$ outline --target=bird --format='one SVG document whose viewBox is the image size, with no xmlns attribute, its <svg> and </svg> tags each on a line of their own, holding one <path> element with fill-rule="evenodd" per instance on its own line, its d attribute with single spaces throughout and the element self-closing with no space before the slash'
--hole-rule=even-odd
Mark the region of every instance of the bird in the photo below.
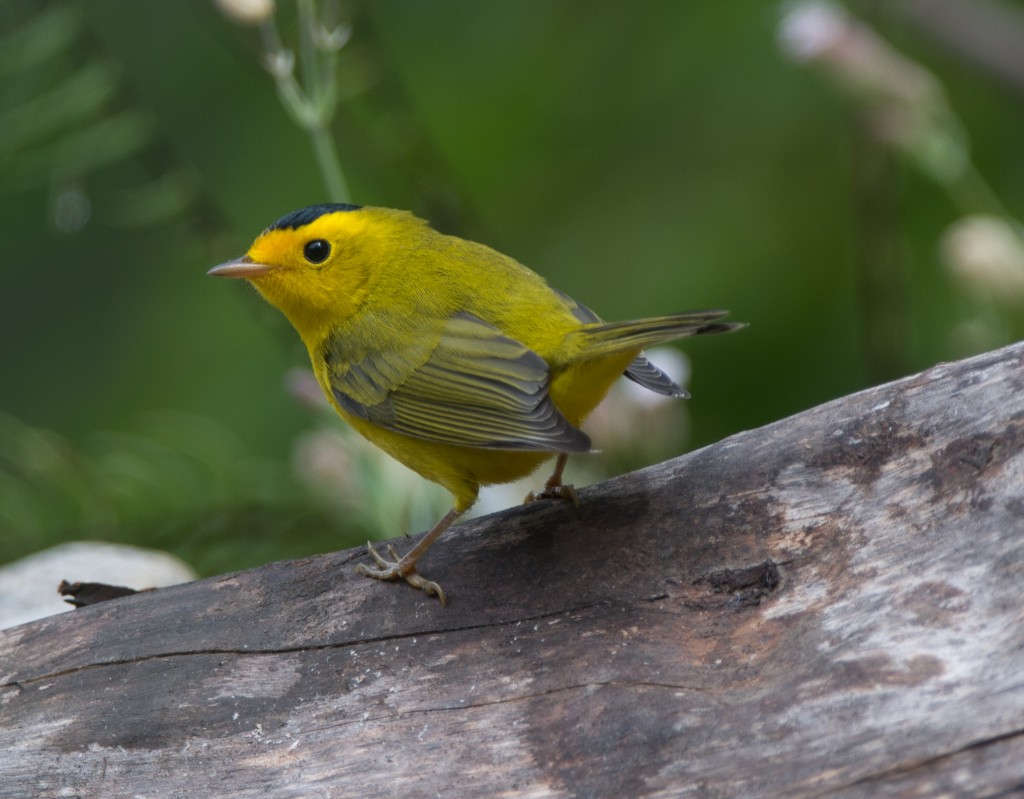
<svg viewBox="0 0 1024 799">
<path fill-rule="evenodd" d="M 540 275 L 491 247 L 439 232 L 409 211 L 344 203 L 310 205 L 284 215 L 258 235 L 245 255 L 209 269 L 209 275 L 246 280 L 272 305 L 281 310 L 307 347 L 315 377 L 333 408 L 356 431 L 419 475 L 446 488 L 454 498 L 452 508 L 403 556 L 390 545 L 386 557 L 369 542 L 366 549 L 375 566 L 357 565 L 358 572 L 378 580 L 402 580 L 446 604 L 446 595 L 439 584 L 422 576 L 416 567 L 423 554 L 475 502 L 481 487 L 521 479 L 554 457 L 555 466 L 542 491 L 528 495 L 527 501 L 551 498 L 579 502 L 573 487 L 562 482 L 568 455 L 592 450 L 592 441 L 579 426 L 621 375 L 660 395 L 684 398 L 688 393 L 643 355 L 644 348 L 686 337 L 735 331 L 745 324 L 723 320 L 728 311 L 706 310 L 606 323 L 593 311 L 550 286 Z"/>
</svg>

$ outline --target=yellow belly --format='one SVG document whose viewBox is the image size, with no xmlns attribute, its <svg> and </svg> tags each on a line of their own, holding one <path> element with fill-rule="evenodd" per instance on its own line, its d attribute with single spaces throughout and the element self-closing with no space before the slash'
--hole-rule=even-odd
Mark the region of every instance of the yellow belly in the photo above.
<svg viewBox="0 0 1024 799">
<path fill-rule="evenodd" d="M 604 398 L 611 386 L 622 374 L 639 352 L 635 349 L 624 352 L 574 363 L 556 373 L 552 379 L 549 393 L 555 405 L 573 426 L 579 426 Z"/>
<path fill-rule="evenodd" d="M 422 476 L 445 487 L 455 498 L 455 507 L 462 512 L 475 502 L 480 486 L 510 482 L 529 475 L 543 462 L 553 457 L 557 453 L 471 448 L 417 439 L 387 430 L 364 420 L 344 415 L 357 431 L 388 454 Z"/>
</svg>

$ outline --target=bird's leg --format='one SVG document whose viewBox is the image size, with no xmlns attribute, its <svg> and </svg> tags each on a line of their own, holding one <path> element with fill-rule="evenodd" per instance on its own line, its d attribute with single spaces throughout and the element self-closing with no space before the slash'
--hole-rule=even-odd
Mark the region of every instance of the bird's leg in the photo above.
<svg viewBox="0 0 1024 799">
<path fill-rule="evenodd" d="M 358 564 L 356 568 L 358 573 L 380 580 L 390 580 L 403 579 L 411 585 L 423 591 L 429 596 L 436 596 L 444 607 L 446 603 L 445 593 L 437 583 L 426 579 L 415 570 L 415 564 L 439 536 L 440 537 L 464 511 L 454 507 L 432 527 L 408 553 L 400 557 L 392 545 L 388 545 L 388 550 L 392 560 L 386 558 L 378 553 L 371 543 L 367 542 L 367 550 L 379 568 L 372 568 L 364 564 Z"/>
<path fill-rule="evenodd" d="M 559 499 L 573 502 L 574 506 L 579 507 L 579 499 L 575 488 L 571 485 L 562 484 L 562 476 L 569 457 L 568 453 L 560 453 L 557 459 L 554 472 L 546 481 L 544 490 L 538 493 L 530 492 L 523 501 L 527 503 L 542 499 Z"/>
</svg>

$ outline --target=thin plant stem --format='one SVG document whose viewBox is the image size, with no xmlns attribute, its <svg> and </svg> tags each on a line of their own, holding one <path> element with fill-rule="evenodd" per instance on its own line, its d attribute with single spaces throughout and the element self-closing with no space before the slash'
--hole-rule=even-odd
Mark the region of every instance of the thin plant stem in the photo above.
<svg viewBox="0 0 1024 799">
<path fill-rule="evenodd" d="M 349 191 L 333 137 L 329 129 L 323 126 L 308 129 L 320 170 L 327 188 L 329 198 L 334 202 L 349 202 L 350 198 Z"/>
<path fill-rule="evenodd" d="M 260 25 L 268 68 L 274 78 L 278 94 L 285 109 L 292 118 L 309 136 L 328 197 L 335 202 L 349 202 L 350 194 L 330 126 L 338 103 L 336 69 L 338 48 L 344 43 L 340 40 L 335 46 L 327 33 L 318 37 L 317 28 L 319 24 L 314 0 L 299 0 L 299 64 L 302 74 L 302 83 L 295 77 L 295 56 L 285 48 L 272 15 Z M 318 45 L 318 38 L 324 43 Z"/>
</svg>

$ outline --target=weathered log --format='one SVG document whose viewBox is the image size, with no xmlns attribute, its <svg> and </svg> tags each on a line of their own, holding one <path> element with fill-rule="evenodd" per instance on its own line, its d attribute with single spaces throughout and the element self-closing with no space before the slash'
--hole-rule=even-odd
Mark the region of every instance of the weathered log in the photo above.
<svg viewBox="0 0 1024 799">
<path fill-rule="evenodd" d="M 0 796 L 293 797 L 1010 796 L 1024 791 L 1024 347 L 1020 344 L 841 399 L 666 463 L 584 490 L 580 508 L 545 501 L 461 525 L 428 554 L 423 569 L 450 592 L 448 608 L 403 585 L 383 585 L 353 574 L 363 550 L 329 554 L 128 597 L 0 632 Z"/>
</svg>

